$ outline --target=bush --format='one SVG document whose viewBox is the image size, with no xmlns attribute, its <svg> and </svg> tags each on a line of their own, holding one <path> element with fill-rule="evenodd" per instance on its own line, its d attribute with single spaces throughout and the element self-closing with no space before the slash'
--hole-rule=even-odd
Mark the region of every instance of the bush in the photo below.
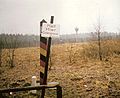
<svg viewBox="0 0 120 98">
<path fill-rule="evenodd" d="M 101 42 L 101 50 L 102 58 L 105 59 L 109 58 L 116 55 L 120 55 L 120 40 L 105 40 Z M 83 46 L 83 49 L 82 54 L 86 57 L 92 59 L 99 59 L 99 54 L 97 53 L 99 53 L 98 49 L 98 45 L 97 42 L 91 42 Z"/>
</svg>

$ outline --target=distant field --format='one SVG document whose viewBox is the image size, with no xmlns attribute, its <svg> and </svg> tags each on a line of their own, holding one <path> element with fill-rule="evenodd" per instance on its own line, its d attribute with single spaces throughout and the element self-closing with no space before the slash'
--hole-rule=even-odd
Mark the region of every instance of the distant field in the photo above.
<svg viewBox="0 0 120 98">
<path fill-rule="evenodd" d="M 59 82 L 63 89 L 63 98 L 119 98 L 120 96 L 120 55 L 113 55 L 103 61 L 99 61 L 98 59 L 92 59 L 87 57 L 84 53 L 85 53 L 85 48 L 89 46 L 87 43 L 75 43 L 77 44 L 72 43 L 73 44 L 69 43 L 65 44 L 53 45 L 51 48 L 51 64 L 50 62 L 51 69 L 48 74 L 48 81 L 50 82 L 54 81 L 55 82 Z M 0 77 L 0 86 L 1 88 L 10 86 L 14 83 L 18 83 L 18 86 L 22 86 L 26 83 L 31 83 L 31 77 L 35 74 L 39 80 L 39 73 L 40 69 L 39 64 L 39 53 L 40 51 L 38 47 L 33 47 L 31 48 L 19 48 L 15 50 L 15 67 L 11 68 L 5 64 L 6 56 L 6 54 L 3 55 L 3 60 L 4 66 L 0 67 L 1 72 Z M 46 97 L 44 98 L 54 98 L 53 94 L 55 94 L 54 91 L 48 92 L 47 90 Z M 3 51 L 7 53 L 7 49 Z"/>
</svg>

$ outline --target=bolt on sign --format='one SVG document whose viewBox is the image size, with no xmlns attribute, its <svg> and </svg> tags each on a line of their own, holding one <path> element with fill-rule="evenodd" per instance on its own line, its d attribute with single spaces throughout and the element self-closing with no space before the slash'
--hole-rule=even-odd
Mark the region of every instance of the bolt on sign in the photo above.
<svg viewBox="0 0 120 98">
<path fill-rule="evenodd" d="M 56 24 L 43 23 L 41 36 L 44 37 L 58 37 L 59 35 L 60 29 L 60 25 Z"/>
</svg>

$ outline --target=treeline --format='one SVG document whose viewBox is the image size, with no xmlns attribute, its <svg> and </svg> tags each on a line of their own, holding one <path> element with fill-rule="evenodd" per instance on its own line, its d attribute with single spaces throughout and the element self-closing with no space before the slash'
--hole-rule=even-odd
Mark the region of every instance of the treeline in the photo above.
<svg viewBox="0 0 120 98">
<path fill-rule="evenodd" d="M 40 36 L 38 35 L 30 35 L 14 34 L 0 34 L 0 48 L 15 48 L 30 47 L 39 47 L 40 43 Z M 92 33 L 80 33 L 76 35 L 77 34 L 73 34 L 61 35 L 57 38 L 52 38 L 52 44 L 70 43 L 81 42 L 86 42 L 92 40 L 96 40 L 97 38 L 97 36 L 95 32 L 90 32 Z M 105 32 L 101 33 L 101 39 L 103 40 L 116 39 L 120 39 L 120 32 L 119 34 L 117 33 L 112 33 Z"/>
<path fill-rule="evenodd" d="M 39 36 L 35 35 L 29 35 L 15 34 L 0 34 L 0 48 L 4 49 L 5 48 L 15 48 L 30 47 L 35 47 L 39 46 Z"/>
<path fill-rule="evenodd" d="M 15 34 L 0 34 L 0 67 L 7 65 L 11 67 L 14 67 L 15 65 L 15 61 L 14 63 L 15 59 L 15 52 L 17 48 L 30 47 L 38 47 L 39 45 L 39 38 L 41 37 L 34 35 L 29 35 Z M 4 49 L 8 49 L 6 51 L 6 54 L 4 54 Z M 6 56 L 3 60 L 3 55 L 7 55 Z"/>
<path fill-rule="evenodd" d="M 53 38 L 52 40 L 52 44 L 56 44 L 67 43 L 74 43 L 78 42 L 76 43 L 83 42 L 96 41 L 98 38 L 97 32 L 89 32 L 91 33 L 86 33 L 72 34 L 60 35 L 60 37 L 58 38 Z M 109 40 L 116 39 L 120 39 L 120 33 L 108 32 L 101 32 L 100 36 L 101 40 Z"/>
</svg>

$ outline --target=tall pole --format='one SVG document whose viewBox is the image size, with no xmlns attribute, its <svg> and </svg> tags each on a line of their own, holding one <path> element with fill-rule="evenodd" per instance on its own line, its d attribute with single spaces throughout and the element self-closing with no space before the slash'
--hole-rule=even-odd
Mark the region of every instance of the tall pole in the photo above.
<svg viewBox="0 0 120 98">
<path fill-rule="evenodd" d="M 47 67 L 45 69 L 45 74 L 46 72 L 45 77 L 46 81 L 44 81 L 44 84 L 48 83 L 47 82 L 47 78 L 48 70 L 48 66 L 50 54 L 51 42 L 52 38 L 50 36 L 48 39 L 48 44 L 47 48 L 48 46 L 47 50 L 47 54 L 46 65 Z M 51 16 L 51 18 L 50 23 L 53 24 L 54 16 Z"/>
<path fill-rule="evenodd" d="M 48 38 L 47 49 L 46 61 L 45 68 L 45 72 L 43 84 L 46 85 L 47 84 L 47 80 L 48 70 L 48 66 L 50 54 L 51 42 L 52 38 L 50 37 Z M 41 98 L 44 98 L 45 94 L 45 89 L 42 89 L 42 93 Z M 51 16 L 51 18 L 50 23 L 53 24 L 54 16 Z M 41 36 L 41 35 L 40 34 L 40 36 Z"/>
</svg>

